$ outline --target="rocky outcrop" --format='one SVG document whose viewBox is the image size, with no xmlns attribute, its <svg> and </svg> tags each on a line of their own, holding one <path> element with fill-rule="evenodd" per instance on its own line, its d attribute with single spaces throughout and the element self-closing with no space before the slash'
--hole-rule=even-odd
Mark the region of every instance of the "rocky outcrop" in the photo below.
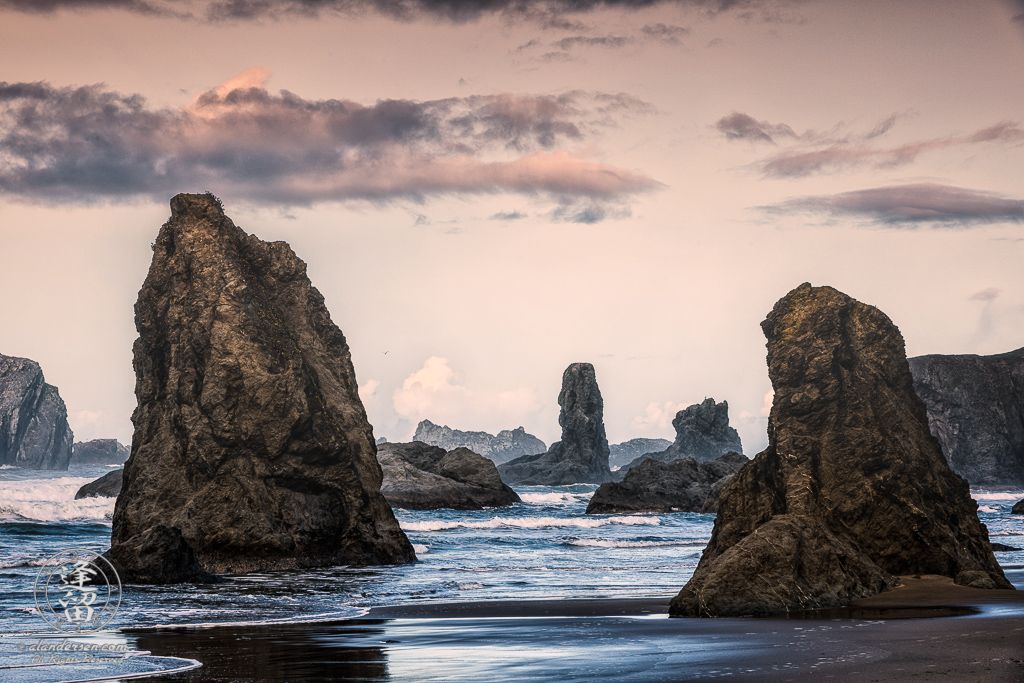
<svg viewBox="0 0 1024 683">
<path fill-rule="evenodd" d="M 284 242 L 267 243 L 242 231 L 224 214 L 219 200 L 208 195 L 178 195 L 171 200 L 172 214 L 155 241 L 153 261 L 134 310 L 139 337 L 134 346 L 137 404 L 131 455 L 124 468 L 124 483 L 114 510 L 110 557 L 129 583 L 160 574 L 144 570 L 146 548 L 178 552 L 177 533 L 207 571 L 225 572 L 413 562 L 416 555 L 380 491 L 382 476 L 344 335 L 332 321 L 320 293 L 309 283 L 305 265 Z M 149 538 L 158 526 L 168 527 L 159 542 Z M 182 571 L 194 566 L 178 553 Z"/>
<path fill-rule="evenodd" d="M 1024 487 L 1024 348 L 1007 353 L 987 356 L 969 355 L 926 355 L 909 359 L 915 390 L 926 405 L 931 432 L 939 441 L 951 468 L 975 486 Z"/>
<path fill-rule="evenodd" d="M 530 485 L 563 485 L 577 483 L 603 483 L 612 480 L 609 464 L 609 449 L 603 422 L 603 400 L 597 384 L 594 368 L 590 363 L 573 363 L 564 372 L 558 402 L 560 407 L 559 424 L 562 428 L 562 438 L 544 453 L 518 457 L 498 467 L 502 479 L 507 482 Z"/>
<path fill-rule="evenodd" d="M 700 462 L 712 461 L 724 454 L 730 452 L 742 453 L 742 444 L 737 431 L 729 425 L 728 408 L 727 400 L 717 404 L 713 398 L 706 398 L 702 403 L 690 405 L 677 413 L 672 423 L 676 431 L 676 439 L 666 450 L 642 455 L 623 466 L 620 470 L 623 474 L 631 468 L 637 466 L 646 459 L 653 459 L 663 462 L 667 462 L 684 457 L 690 457 Z"/>
<path fill-rule="evenodd" d="M 413 440 L 450 450 L 465 448 L 486 457 L 499 464 L 520 456 L 542 452 L 547 448 L 543 441 L 528 433 L 521 426 L 513 430 L 502 430 L 495 436 L 485 432 L 456 430 L 445 425 L 440 427 L 426 419 L 418 424 Z"/>
<path fill-rule="evenodd" d="M 1024 515 L 1024 498 L 1013 505 L 1011 509 L 1011 514 L 1019 514 Z"/>
<path fill-rule="evenodd" d="M 117 497 L 121 490 L 123 479 L 123 469 L 116 469 L 91 482 L 84 485 L 79 489 L 75 496 L 76 500 L 85 498 L 96 497 Z"/>
<path fill-rule="evenodd" d="M 130 452 L 128 448 L 114 439 L 96 439 L 86 442 L 78 442 L 74 444 L 70 464 L 75 465 L 106 465 L 123 464 L 127 459 Z"/>
<path fill-rule="evenodd" d="M 609 462 L 611 467 L 621 467 L 644 455 L 664 451 L 672 445 L 671 441 L 665 439 L 635 438 L 619 444 L 613 444 L 609 446 L 610 456 Z"/>
<path fill-rule="evenodd" d="M 73 433 L 68 423 L 66 407 L 56 387 L 46 383 L 39 364 L 29 359 L 0 355 L 0 464 L 32 469 L 55 470 L 67 470 L 72 453 Z"/>
<path fill-rule="evenodd" d="M 936 441 L 929 431 L 924 405 L 915 394 L 901 334 L 886 315 L 831 288 L 804 284 L 782 297 L 761 325 L 767 338 L 769 376 L 776 393 L 769 420 L 769 447 L 741 469 L 723 490 L 712 537 L 691 580 L 670 603 L 671 616 L 716 616 L 762 614 L 797 609 L 833 607 L 892 588 L 901 574 L 936 574 L 952 577 L 958 584 L 987 588 L 1011 588 L 994 557 L 966 482 L 950 470 Z"/>
<path fill-rule="evenodd" d="M 408 443 L 386 443 L 379 447 L 377 456 L 383 471 L 382 493 L 393 507 L 423 510 L 441 509 L 478 510 L 487 507 L 506 506 L 521 502 L 519 496 L 501 481 L 495 464 L 490 460 L 465 448 L 459 448 L 449 451 L 419 441 Z"/>
<path fill-rule="evenodd" d="M 717 512 L 720 492 L 737 471 L 749 461 L 740 453 L 730 452 L 713 461 L 699 462 L 692 458 L 681 458 L 668 462 L 647 459 L 627 472 L 623 481 L 602 484 L 593 495 L 586 510 L 586 514 L 653 512 Z"/>
<path fill-rule="evenodd" d="M 192 547 L 178 528 L 158 524 L 132 537 L 125 542 L 113 546 L 105 555 L 117 569 L 120 579 L 135 584 L 214 583 L 222 579 L 202 568 Z"/>
</svg>

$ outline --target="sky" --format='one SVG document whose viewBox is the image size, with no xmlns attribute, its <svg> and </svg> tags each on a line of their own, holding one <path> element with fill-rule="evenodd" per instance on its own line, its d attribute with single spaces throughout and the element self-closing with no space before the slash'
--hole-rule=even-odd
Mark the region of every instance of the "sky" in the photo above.
<svg viewBox="0 0 1024 683">
<path fill-rule="evenodd" d="M 522 425 L 549 444 L 559 438 L 557 396 L 564 367 L 580 360 L 595 365 L 610 443 L 637 437 L 671 438 L 674 412 L 707 397 L 726 400 L 748 456 L 764 448 L 771 395 L 760 323 L 777 300 L 803 282 L 834 287 L 887 313 L 904 334 L 908 354 L 1001 353 L 1024 345 L 1024 2 L 1005 0 L 205 0 L 0 0 L 0 354 L 34 358 L 65 400 L 76 439 L 115 438 L 130 444 L 134 401 L 133 306 L 150 264 L 152 243 L 176 192 L 214 192 L 237 225 L 265 240 L 285 240 L 308 265 L 308 273 L 349 342 L 360 391 L 376 436 L 409 441 L 419 420 L 493 433 Z"/>
</svg>

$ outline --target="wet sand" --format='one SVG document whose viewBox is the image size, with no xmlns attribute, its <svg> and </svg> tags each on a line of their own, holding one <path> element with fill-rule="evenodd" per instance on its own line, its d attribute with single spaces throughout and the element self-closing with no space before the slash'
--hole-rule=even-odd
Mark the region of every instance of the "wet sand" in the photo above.
<svg viewBox="0 0 1024 683">
<path fill-rule="evenodd" d="M 761 619 L 668 619 L 667 598 L 515 601 L 415 605 L 375 608 L 364 618 L 329 624 L 168 630 L 132 633 L 136 646 L 156 654 L 196 658 L 205 665 L 191 672 L 149 680 L 212 682 L 334 680 L 363 681 L 602 681 L 651 682 L 723 679 L 747 681 L 1024 681 L 1024 591 L 988 591 L 958 587 L 946 578 L 904 577 L 904 587 L 854 603 L 847 610 Z"/>
</svg>

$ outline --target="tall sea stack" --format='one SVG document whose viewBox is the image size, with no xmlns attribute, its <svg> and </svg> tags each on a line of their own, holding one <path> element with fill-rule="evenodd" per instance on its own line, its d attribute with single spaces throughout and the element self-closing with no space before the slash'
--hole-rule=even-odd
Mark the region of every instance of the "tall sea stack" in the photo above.
<svg viewBox="0 0 1024 683">
<path fill-rule="evenodd" d="M 559 424 L 562 428 L 561 441 L 554 443 L 546 453 L 522 456 L 498 467 L 503 482 L 531 485 L 564 485 L 576 483 L 604 483 L 612 480 L 609 464 L 609 448 L 603 422 L 603 400 L 597 384 L 594 367 L 589 363 L 573 363 L 564 372 L 558 402 L 560 407 Z"/>
<path fill-rule="evenodd" d="M 42 370 L 38 363 L 29 359 L 0 355 L 0 464 L 32 469 L 51 470 L 67 470 L 72 455 L 73 433 L 68 423 L 66 407 L 56 387 L 45 382 Z"/>
<path fill-rule="evenodd" d="M 957 583 L 984 588 L 1012 588 L 993 556 L 966 481 L 952 472 L 929 429 L 924 405 L 915 393 L 900 331 L 882 312 L 829 287 L 813 287 L 805 283 L 780 299 L 761 326 L 767 338 L 769 375 L 775 391 L 768 429 L 769 445 L 738 473 L 722 492 L 712 537 L 693 576 L 669 606 L 672 616 L 733 616 L 841 606 L 895 586 L 897 574 L 938 574 L 954 578 Z"/>
<path fill-rule="evenodd" d="M 181 194 L 171 200 L 172 215 L 156 237 L 153 261 L 135 308 L 139 337 L 134 346 L 137 404 L 132 447 L 114 513 L 110 556 L 127 582 L 165 582 L 190 580 L 199 563 L 212 572 L 232 572 L 318 566 L 415 562 L 415 553 L 380 492 L 382 477 L 371 429 L 357 392 L 356 380 L 345 336 L 331 320 L 322 296 L 309 282 L 305 265 L 284 242 L 266 243 L 234 226 L 214 196 Z M 161 564 L 185 569 L 162 576 L 152 553 L 173 553 Z"/>
</svg>

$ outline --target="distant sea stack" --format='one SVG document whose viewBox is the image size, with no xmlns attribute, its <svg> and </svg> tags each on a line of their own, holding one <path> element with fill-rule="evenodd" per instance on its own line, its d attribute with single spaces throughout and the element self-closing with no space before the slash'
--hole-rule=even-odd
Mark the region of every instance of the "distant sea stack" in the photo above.
<svg viewBox="0 0 1024 683">
<path fill-rule="evenodd" d="M 0 354 L 0 464 L 32 469 L 51 470 L 67 470 L 72 455 L 73 433 L 68 423 L 66 407 L 56 387 L 46 383 L 40 365 L 33 360 Z"/>
<path fill-rule="evenodd" d="M 450 451 L 418 441 L 408 443 L 386 443 L 379 446 L 377 456 L 382 468 L 384 477 L 381 491 L 393 507 L 421 510 L 443 509 L 478 510 L 488 507 L 508 506 L 520 502 L 520 497 L 509 487 L 502 482 L 495 465 L 491 460 L 462 447 Z"/>
<path fill-rule="evenodd" d="M 654 438 L 634 438 L 622 443 L 610 445 L 610 465 L 622 467 L 642 455 L 663 451 L 671 446 L 673 442 L 666 439 Z"/>
<path fill-rule="evenodd" d="M 897 575 L 936 574 L 953 577 L 956 583 L 981 588 L 1012 588 L 995 559 L 966 482 L 951 471 L 929 429 L 924 405 L 915 393 L 901 334 L 885 314 L 830 287 L 813 287 L 805 283 L 778 301 L 761 326 L 767 338 L 769 375 L 775 391 L 768 429 L 769 447 L 741 469 L 722 492 L 712 537 L 693 576 L 669 606 L 672 616 L 735 616 L 840 606 L 894 587 Z"/>
<path fill-rule="evenodd" d="M 593 495 L 586 510 L 586 514 L 615 514 L 645 512 L 667 513 L 672 512 L 696 512 L 713 513 L 717 511 L 720 494 L 730 479 L 749 461 L 745 456 L 731 451 L 715 460 L 702 462 L 686 457 L 666 462 L 648 459 L 628 470 L 623 481 L 602 484 Z"/>
<path fill-rule="evenodd" d="M 172 216 L 157 235 L 152 264 L 134 309 L 139 336 L 134 346 L 137 404 L 131 455 L 125 466 L 123 488 L 115 504 L 110 555 L 127 583 L 185 581 L 201 567 L 217 573 L 341 565 L 363 565 L 414 562 L 416 555 L 380 491 L 382 476 L 344 335 L 332 321 L 320 293 L 309 283 L 305 265 L 284 242 L 266 243 L 234 226 L 214 196 L 181 194 L 171 200 Z M 160 573 L 162 552 L 173 571 Z"/>
<path fill-rule="evenodd" d="M 125 463 L 130 453 L 129 449 L 114 439 L 96 439 L 86 442 L 74 442 L 71 461 L 71 465 L 112 465 Z"/>
<path fill-rule="evenodd" d="M 911 358 L 909 362 L 916 392 L 926 405 L 931 432 L 939 441 L 951 468 L 973 485 L 991 487 L 1024 487 L 1024 348 L 1006 353 L 988 356 L 968 355 L 928 355 Z"/>
<path fill-rule="evenodd" d="M 123 469 L 116 469 L 99 478 L 82 486 L 75 495 L 76 500 L 85 498 L 96 497 L 107 497 L 116 498 L 121 491 L 123 480 Z"/>
<path fill-rule="evenodd" d="M 604 483 L 612 479 L 609 463 L 609 449 L 603 422 L 603 400 L 597 384 L 594 366 L 588 363 L 573 363 L 564 372 L 558 403 L 560 407 L 559 424 L 562 428 L 562 438 L 544 453 L 519 457 L 500 466 L 498 471 L 505 482 L 532 485 L 563 485 L 577 483 Z"/>
<path fill-rule="evenodd" d="M 676 439 L 666 450 L 641 455 L 622 467 L 620 471 L 624 473 L 631 468 L 640 464 L 646 459 L 653 459 L 663 462 L 670 462 L 679 458 L 690 457 L 699 462 L 707 462 L 712 461 L 729 452 L 742 453 L 742 444 L 737 431 L 729 425 L 728 401 L 716 403 L 714 398 L 706 398 L 702 403 L 690 405 L 677 413 L 672 423 L 676 431 Z"/>
<path fill-rule="evenodd" d="M 490 459 L 499 465 L 521 455 L 533 454 L 545 451 L 548 447 L 540 439 L 526 432 L 522 426 L 512 430 L 502 430 L 496 436 L 480 431 L 464 431 L 453 429 L 446 425 L 440 426 L 425 419 L 418 424 L 413 440 L 450 450 L 465 448 Z"/>
</svg>

